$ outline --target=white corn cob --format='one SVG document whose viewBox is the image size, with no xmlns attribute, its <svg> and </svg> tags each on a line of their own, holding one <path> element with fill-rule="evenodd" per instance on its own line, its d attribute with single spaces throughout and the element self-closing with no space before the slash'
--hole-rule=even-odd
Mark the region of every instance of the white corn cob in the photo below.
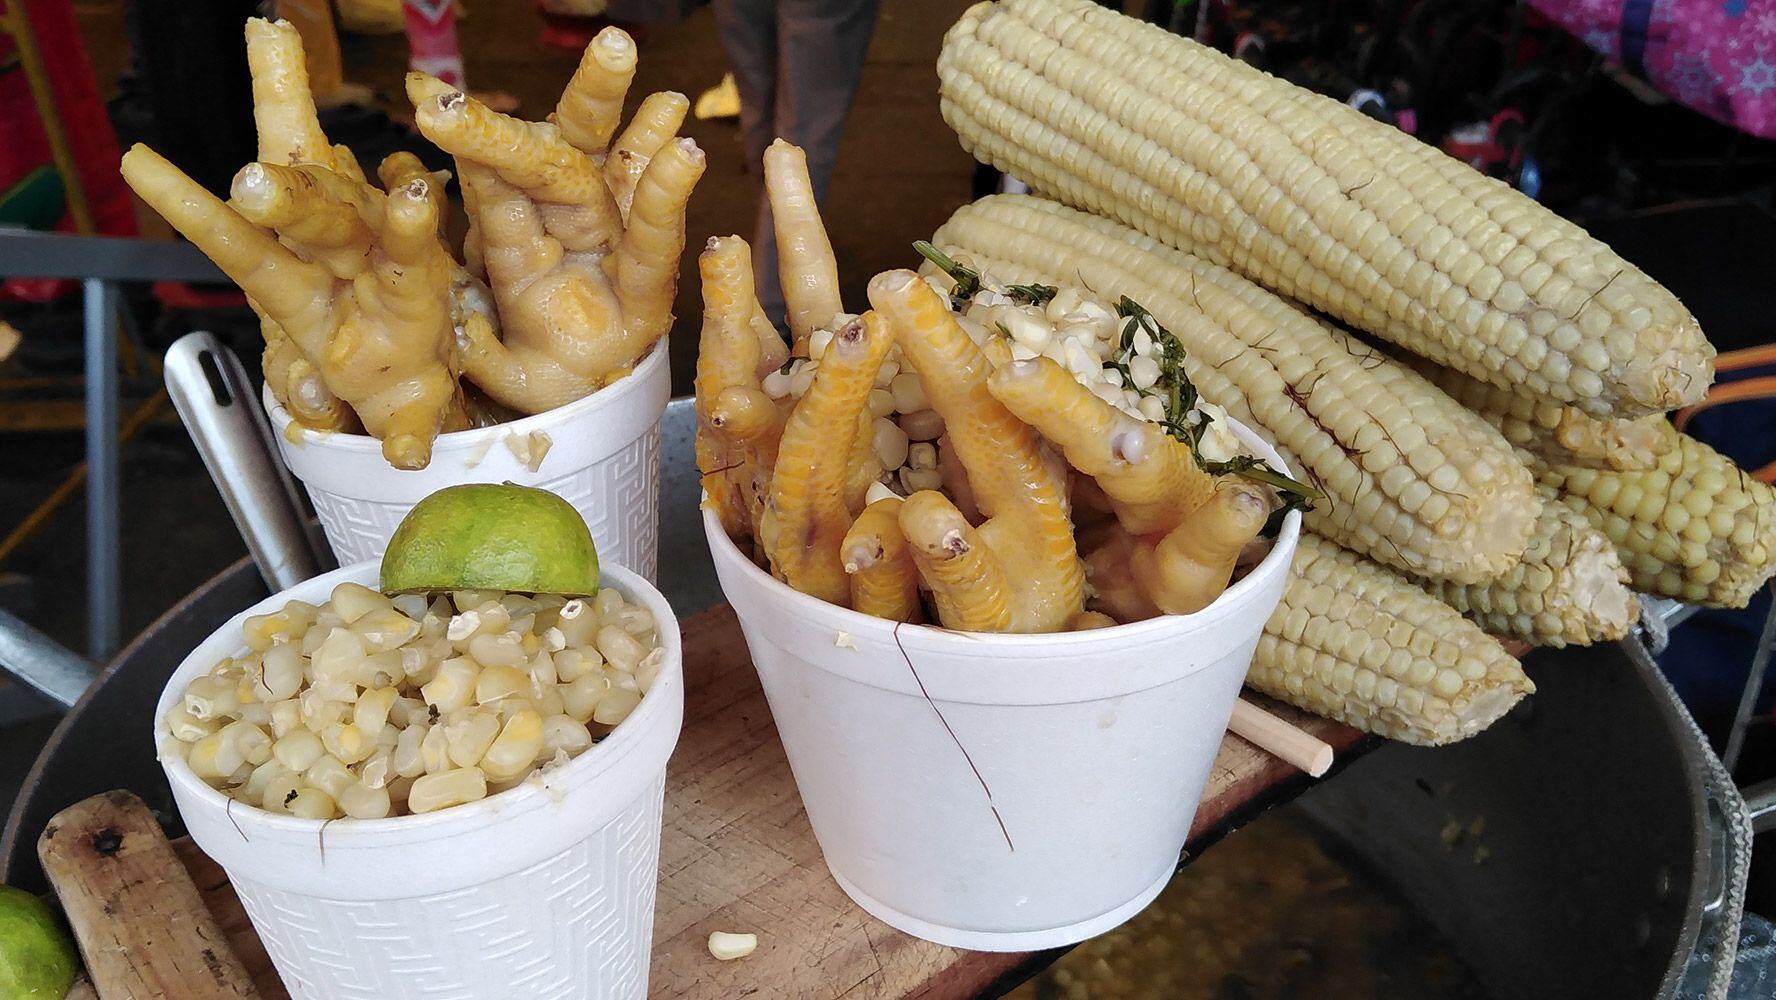
<svg viewBox="0 0 1776 1000">
<path fill-rule="evenodd" d="M 1183 38 L 1083 0 L 1007 0 L 976 5 L 948 32 L 939 63 L 943 114 L 972 154 L 1028 182 L 1033 190 L 1140 228 L 1165 242 L 1234 268 L 1275 290 L 1472 376 L 1608 416 L 1637 416 L 1695 402 L 1712 379 L 1712 352 L 1693 317 L 1671 293 L 1590 235 L 1519 193 L 1389 126 Z"/>
<path fill-rule="evenodd" d="M 1492 636 L 1406 579 L 1316 536 L 1303 532 L 1284 596 L 1261 636 L 1247 680 L 1257 690 L 1304 709 L 1378 735 L 1420 745 L 1442 745 L 1482 731 L 1535 688 L 1518 663 Z"/>
<path fill-rule="evenodd" d="M 1776 574 L 1776 490 L 1748 476 L 1726 457 L 1667 424 L 1660 424 L 1670 446 L 1651 470 L 1623 472 L 1538 463 L 1533 465 L 1542 483 L 1561 492 L 1562 502 L 1585 517 L 1614 543 L 1636 590 L 1709 606 L 1744 607 L 1758 588 Z"/>
<path fill-rule="evenodd" d="M 1225 269 L 1169 248 L 1118 224 L 1031 197 L 998 196 L 961 208 L 932 241 L 970 256 L 1001 279 L 1084 286 L 1109 300 L 1122 295 L 1142 304 L 1179 339 L 1186 351 L 1185 370 L 1203 398 L 1270 437 L 1296 472 L 1328 492 L 1308 516 L 1309 527 L 1373 558 L 1416 575 L 1475 583 L 1509 571 L 1523 553 L 1541 505 L 1530 474 L 1496 430 L 1409 370 L 1344 334 L 1326 329 L 1279 298 Z"/>
<path fill-rule="evenodd" d="M 1626 419 L 1593 417 L 1573 407 L 1516 393 L 1419 358 L 1406 358 L 1406 362 L 1463 405 L 1475 411 L 1495 426 L 1512 444 L 1554 464 L 1624 471 L 1650 469 L 1675 446 L 1675 439 L 1661 429 L 1669 426 L 1662 414 Z"/>
<path fill-rule="evenodd" d="M 1521 563 L 1493 581 L 1466 585 L 1437 580 L 1417 581 L 1432 595 L 1456 608 L 1490 634 L 1519 638 L 1539 646 L 1581 645 L 1622 638 L 1639 618 L 1639 603 L 1628 586 L 1629 575 L 1610 540 L 1579 514 L 1559 502 L 1556 492 L 1546 489 L 1544 507 Z"/>
</svg>

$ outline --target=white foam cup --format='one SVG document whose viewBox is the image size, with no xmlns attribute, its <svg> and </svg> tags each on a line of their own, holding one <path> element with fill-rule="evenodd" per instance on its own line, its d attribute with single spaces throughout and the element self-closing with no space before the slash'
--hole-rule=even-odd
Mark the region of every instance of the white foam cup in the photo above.
<svg viewBox="0 0 1776 1000">
<path fill-rule="evenodd" d="M 426 469 L 396 470 L 383 457 L 380 441 L 367 435 L 321 432 L 299 427 L 266 387 L 263 398 L 282 457 L 295 478 L 306 488 L 340 564 L 379 557 L 402 518 L 420 499 L 444 487 L 466 483 L 513 483 L 545 489 L 564 497 L 588 522 L 601 557 L 635 570 L 651 582 L 656 576 L 659 518 L 660 421 L 670 397 L 671 379 L 666 346 L 661 342 L 627 376 L 579 400 L 545 412 L 495 426 L 438 435 Z M 548 440 L 548 449 L 534 470 L 520 455 L 538 431 Z"/>
<path fill-rule="evenodd" d="M 971 634 L 895 623 L 857 613 L 799 593 L 750 562 L 707 511 L 704 525 L 723 590 L 737 613 L 811 823 L 833 877 L 848 895 L 872 915 L 909 934 L 954 947 L 994 951 L 1038 950 L 1075 943 L 1115 927 L 1143 909 L 1171 878 L 1263 626 L 1280 600 L 1297 542 L 1301 515 L 1290 513 L 1270 554 L 1203 611 L 1096 630 L 1040 635 Z M 1236 423 L 1239 438 L 1282 470 L 1274 450 Z"/>
<path fill-rule="evenodd" d="M 604 564 L 601 579 L 653 613 L 667 657 L 657 679 L 630 716 L 592 748 L 534 780 L 478 801 L 419 815 L 373 820 L 312 820 L 269 812 L 228 798 L 196 776 L 178 754 L 161 756 L 177 806 L 193 841 L 223 868 L 292 997 L 298 1000 L 567 1000 L 637 1000 L 646 996 L 667 761 L 676 743 L 683 718 L 682 650 L 677 622 L 667 601 L 647 581 L 619 566 Z M 155 746 L 171 738 L 164 719 L 190 683 L 226 656 L 245 655 L 241 625 L 247 616 L 279 610 L 290 599 L 322 604 L 339 582 L 377 583 L 378 563 L 368 560 L 310 580 L 242 611 L 190 653 L 171 678 L 156 707 Z"/>
</svg>

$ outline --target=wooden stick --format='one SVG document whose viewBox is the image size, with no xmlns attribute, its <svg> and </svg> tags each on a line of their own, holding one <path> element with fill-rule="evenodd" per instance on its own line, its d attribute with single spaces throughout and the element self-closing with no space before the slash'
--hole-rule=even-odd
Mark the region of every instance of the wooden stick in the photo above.
<svg viewBox="0 0 1776 1000">
<path fill-rule="evenodd" d="M 260 997 L 148 807 L 132 793 L 113 791 L 85 800 L 54 816 L 38 842 L 38 854 L 72 927 L 97 995 L 104 1000 L 157 997 L 185 1000 L 256 1000 Z"/>
<path fill-rule="evenodd" d="M 1242 698 L 1237 701 L 1228 726 L 1228 730 L 1282 760 L 1314 777 L 1324 776 L 1334 761 L 1334 750 L 1329 744 Z"/>
</svg>

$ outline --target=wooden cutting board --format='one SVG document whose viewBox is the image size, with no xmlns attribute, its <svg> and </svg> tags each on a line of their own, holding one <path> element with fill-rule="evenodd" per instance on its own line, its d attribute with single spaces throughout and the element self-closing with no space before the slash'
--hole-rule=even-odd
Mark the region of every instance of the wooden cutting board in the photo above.
<svg viewBox="0 0 1776 1000">
<path fill-rule="evenodd" d="M 845 896 L 826 871 L 733 612 L 721 605 L 683 623 L 687 694 L 684 730 L 668 774 L 650 997 L 729 999 L 747 997 L 819 1000 L 912 997 L 969 997 L 997 982 L 1021 977 L 1055 956 L 963 952 L 908 937 L 867 915 Z M 1222 745 L 1195 820 L 1187 857 L 1256 812 L 1307 786 L 1310 779 L 1231 734 Z M 221 870 L 186 840 L 174 845 L 224 935 L 265 999 L 287 997 Z M 1332 744 L 1344 758 L 1368 744 L 1357 731 L 1265 701 L 1264 706 Z M 714 930 L 758 933 L 759 949 L 743 961 L 718 962 L 707 953 L 706 937 Z"/>
</svg>

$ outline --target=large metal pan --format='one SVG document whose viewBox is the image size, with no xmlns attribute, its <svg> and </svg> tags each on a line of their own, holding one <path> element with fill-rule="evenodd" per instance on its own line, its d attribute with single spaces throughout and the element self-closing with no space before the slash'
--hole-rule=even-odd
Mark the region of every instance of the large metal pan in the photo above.
<svg viewBox="0 0 1776 1000">
<path fill-rule="evenodd" d="M 1437 926 L 1494 996 L 1516 998 L 1645 998 L 1674 996 L 1707 920 L 1738 926 L 1737 900 L 1729 897 L 1748 842 L 1721 813 L 1711 753 L 1636 638 L 1619 644 L 1535 653 L 1525 663 L 1538 688 L 1532 699 L 1479 737 L 1442 749 L 1386 744 L 1299 800 L 1309 813 Z"/>
</svg>

